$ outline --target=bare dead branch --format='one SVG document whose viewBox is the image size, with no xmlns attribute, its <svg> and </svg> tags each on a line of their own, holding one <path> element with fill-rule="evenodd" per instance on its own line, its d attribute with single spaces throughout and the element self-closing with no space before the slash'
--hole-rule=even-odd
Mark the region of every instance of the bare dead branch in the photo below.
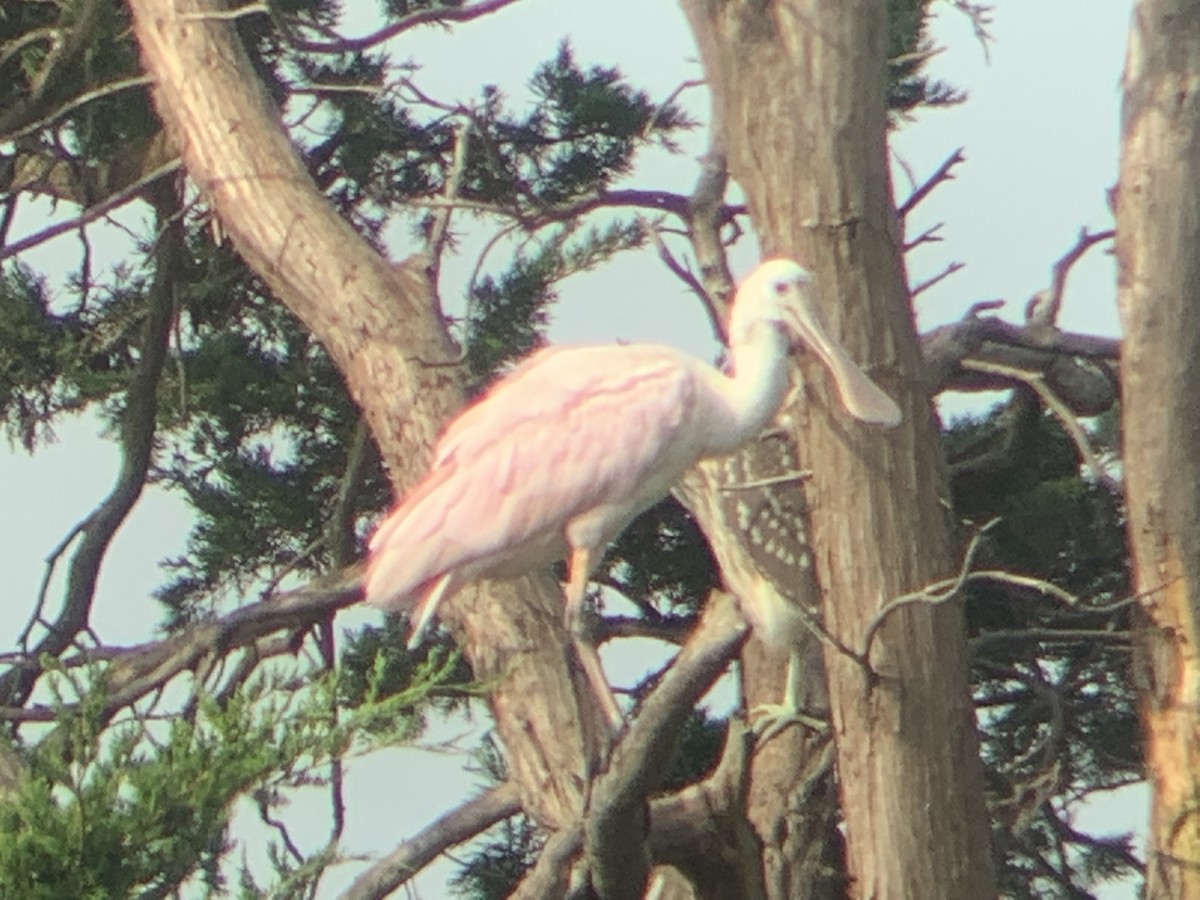
<svg viewBox="0 0 1200 900">
<path fill-rule="evenodd" d="M 1061 309 L 1067 278 L 1071 269 L 1093 246 L 1105 241 L 1112 240 L 1115 236 L 1115 230 L 1110 229 L 1090 234 L 1086 227 L 1081 229 L 1075 245 L 1054 264 L 1047 311 L 1044 315 L 1047 324 L 1054 325 Z"/>
<path fill-rule="evenodd" d="M 985 60 L 990 63 L 990 42 L 994 39 L 989 29 L 992 24 L 991 14 L 993 10 L 992 6 L 970 0 L 947 0 L 951 6 L 966 16 L 972 24 L 975 36 L 983 51 Z"/>
<path fill-rule="evenodd" d="M 37 625 L 49 627 L 43 616 L 49 584 L 59 559 L 74 540 L 86 527 L 89 520 L 85 518 L 73 526 L 59 543 L 47 555 L 45 559 L 46 566 L 39 589 L 34 609 L 26 626 L 22 631 L 17 642 L 23 654 L 28 654 L 33 628 Z"/>
<path fill-rule="evenodd" d="M 722 343 L 726 343 L 725 322 L 734 287 L 721 235 L 722 228 L 728 221 L 724 199 L 728 182 L 727 162 L 723 145 L 724 137 L 713 123 L 710 127 L 710 145 L 708 151 L 700 161 L 700 172 L 688 202 L 689 235 L 705 294 L 702 299 L 715 335 Z"/>
<path fill-rule="evenodd" d="M 349 888 L 340 895 L 341 900 L 377 900 L 389 896 L 444 851 L 471 838 L 500 821 L 520 812 L 519 793 L 516 785 L 509 781 L 487 790 L 440 817 L 416 835 L 402 843 L 356 878 Z"/>
<path fill-rule="evenodd" d="M 647 138 L 666 108 L 688 90 L 708 84 L 704 79 L 689 79 L 682 82 L 661 102 L 648 119 L 642 133 L 642 138 Z"/>
<path fill-rule="evenodd" d="M 455 146 L 450 170 L 446 178 L 443 193 L 444 198 L 451 201 L 457 199 L 466 166 L 470 137 L 474 127 L 470 118 L 463 120 L 455 132 Z M 448 237 L 452 208 L 447 208 L 436 213 L 427 241 L 428 271 L 432 283 L 437 284 L 442 255 Z"/>
<path fill-rule="evenodd" d="M 689 270 L 686 265 L 678 261 L 667 246 L 657 227 L 639 215 L 638 222 L 647 238 L 655 247 L 660 258 L 667 268 L 689 288 L 704 305 L 709 314 L 710 321 L 718 324 L 721 320 L 704 287 Z M 722 325 L 719 335 L 723 335 L 724 330 Z"/>
<path fill-rule="evenodd" d="M 1104 468 L 1095 454 L 1088 436 L 1072 412 L 1048 386 L 1042 374 L 988 362 L 973 360 L 964 360 L 961 364 L 964 368 L 1013 379 L 1026 384 L 1033 389 L 1060 422 L 1076 446 L 1084 463 L 1097 481 L 1115 492 L 1119 492 L 1120 487 Z"/>
<path fill-rule="evenodd" d="M 943 240 L 938 234 L 945 222 L 938 222 L 927 229 L 911 241 L 905 241 L 902 245 L 902 252 L 906 253 L 923 244 L 930 243 L 937 243 Z"/>
<path fill-rule="evenodd" d="M 965 161 L 964 148 L 960 147 L 953 152 L 926 181 L 914 189 L 907 199 L 898 207 L 897 214 L 902 220 L 939 185 L 948 180 L 954 180 L 953 171 L 954 167 Z M 905 166 L 911 180 L 911 171 Z"/>
<path fill-rule="evenodd" d="M 935 328 L 921 336 L 921 349 L 925 359 L 929 394 L 934 395 L 943 390 L 995 390 L 1010 385 L 1011 380 L 977 371 L 969 371 L 960 364 L 967 359 L 981 360 L 1043 373 L 1054 390 L 1079 415 L 1093 415 L 1111 405 L 1115 397 L 1115 383 L 1107 368 L 1119 359 L 1120 343 L 1117 339 L 1013 324 L 995 317 L 977 315 L 978 310 L 994 304 L 975 304 L 961 321 Z"/>
<path fill-rule="evenodd" d="M 275 597 L 241 607 L 218 619 L 198 623 L 171 637 L 125 648 L 101 647 L 83 650 L 63 660 L 64 672 L 80 665 L 98 662 L 111 662 L 105 674 L 108 694 L 102 713 L 110 717 L 116 710 L 139 700 L 185 671 L 194 670 L 210 657 L 223 655 L 242 647 L 250 647 L 258 659 L 289 651 L 293 635 L 302 632 L 335 610 L 348 606 L 361 598 L 360 567 L 355 566 Z M 54 718 L 54 709 L 35 707 L 24 709 L 15 705 L 0 709 L 0 720 L 23 721 L 48 721 Z M 14 670 L 38 672 L 35 659 L 23 666 L 17 665 Z M 272 645 L 262 642 L 282 630 L 282 640 Z"/>
<path fill-rule="evenodd" d="M 915 298 L 921 293 L 927 290 L 951 275 L 964 268 L 966 265 L 958 261 L 954 261 L 949 264 L 939 273 L 919 283 L 911 288 L 910 293 L 910 298 Z"/>
<path fill-rule="evenodd" d="M 245 5 L 226 10 L 216 10 L 199 13 L 184 14 L 181 18 L 194 21 L 230 21 L 256 14 L 271 15 L 271 10 L 268 4 L 260 2 Z"/>
</svg>

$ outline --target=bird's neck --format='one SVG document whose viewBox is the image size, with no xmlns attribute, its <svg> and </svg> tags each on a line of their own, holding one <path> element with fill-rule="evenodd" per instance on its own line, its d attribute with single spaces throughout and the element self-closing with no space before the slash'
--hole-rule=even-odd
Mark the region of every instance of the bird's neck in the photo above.
<svg viewBox="0 0 1200 900">
<path fill-rule="evenodd" d="M 725 394 L 731 419 L 729 433 L 731 439 L 729 447 L 714 448 L 727 453 L 756 436 L 773 418 L 781 406 L 789 386 L 788 361 L 789 342 L 778 328 L 763 325 L 754 329 L 730 348 L 731 375 L 727 378 Z"/>
</svg>

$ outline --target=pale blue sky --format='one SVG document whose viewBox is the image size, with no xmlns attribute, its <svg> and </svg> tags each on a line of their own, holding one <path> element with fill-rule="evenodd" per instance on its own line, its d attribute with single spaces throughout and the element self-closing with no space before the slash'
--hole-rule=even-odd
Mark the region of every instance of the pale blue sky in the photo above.
<svg viewBox="0 0 1200 900">
<path fill-rule="evenodd" d="M 947 48 L 930 68 L 933 74 L 969 91 L 969 103 L 951 110 L 926 113 L 895 136 L 893 147 L 921 179 L 958 146 L 965 146 L 966 164 L 919 208 L 913 229 L 944 221 L 944 242 L 921 249 L 909 261 L 914 282 L 959 259 L 968 266 L 918 300 L 918 319 L 923 328 L 957 317 L 974 301 L 1002 296 L 1011 302 L 1006 314 L 1018 320 L 1026 297 L 1049 282 L 1051 265 L 1073 242 L 1080 227 L 1110 228 L 1104 192 L 1116 179 L 1120 77 L 1130 0 L 998 0 L 989 65 L 963 17 L 942 2 L 934 37 Z M 469 99 L 485 80 L 520 98 L 528 73 L 569 34 L 581 63 L 617 64 L 634 83 L 661 97 L 700 73 L 682 14 L 669 0 L 612 0 L 602 3 L 528 0 L 449 35 L 431 29 L 405 37 L 391 48 L 396 58 L 413 58 L 424 67 L 417 77 L 424 91 L 447 100 Z M 0 454 L 0 522 L 5 550 L 6 602 L 0 606 L 0 627 L 12 635 L 23 625 L 43 572 L 42 557 L 109 489 L 118 468 L 115 450 L 95 437 L 95 421 L 83 418 L 58 426 L 59 441 L 31 459 L 20 451 Z M 655 339 L 703 352 L 709 346 L 707 325 L 694 299 L 646 252 L 565 283 L 551 334 L 557 340 Z M 349 851 L 383 853 L 451 806 L 475 780 L 462 774 L 463 757 L 445 752 L 398 751 L 355 763 L 348 785 Z M 120 532 L 103 569 L 96 602 L 98 630 L 108 642 L 129 643 L 145 639 L 159 612 L 147 595 L 162 580 L 156 561 L 181 551 L 188 527 L 179 503 L 152 489 Z M 1074 273 L 1062 317 L 1063 327 L 1116 334 L 1112 259 L 1095 252 Z M 695 180 L 694 156 L 704 151 L 705 135 L 697 132 L 683 156 L 654 155 L 625 184 L 687 191 Z M 466 237 L 464 263 L 447 270 L 446 298 L 461 289 L 483 235 Z M 416 880 L 421 897 L 442 898 L 448 865 L 443 863 Z M 36 266 L 51 266 L 77 249 L 68 236 L 29 257 Z M 638 653 L 607 660 L 625 671 L 614 680 L 629 681 L 650 665 Z M 1105 814 L 1115 830 L 1138 825 L 1143 810 L 1125 805 L 1123 814 Z M 315 820 L 326 815 L 327 805 L 315 798 L 295 808 Z M 701 90 L 683 96 L 698 118 L 708 106 Z M 343 885 L 355 871 L 348 865 L 328 885 Z M 437 729 L 438 738 L 462 732 L 461 722 Z M 352 13 L 370 7 L 366 0 L 346 0 Z M 374 613 L 355 613 L 343 621 L 374 620 Z M 902 174 L 898 176 L 897 195 L 908 193 Z M 61 580 L 52 583 L 51 598 L 60 596 Z"/>
</svg>

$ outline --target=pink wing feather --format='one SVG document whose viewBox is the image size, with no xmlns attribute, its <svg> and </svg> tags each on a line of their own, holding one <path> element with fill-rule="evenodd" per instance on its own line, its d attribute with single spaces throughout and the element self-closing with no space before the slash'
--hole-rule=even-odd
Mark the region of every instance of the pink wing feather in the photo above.
<svg viewBox="0 0 1200 900">
<path fill-rule="evenodd" d="M 483 569 L 477 577 L 508 563 L 518 569 L 537 568 L 555 557 L 523 559 L 521 551 L 538 557 L 562 542 L 563 528 L 570 519 L 601 502 L 634 495 L 692 410 L 696 388 L 687 358 L 670 348 L 641 346 L 544 349 L 522 364 L 452 422 L 438 442 L 432 470 L 386 519 L 371 540 L 372 555 L 366 582 L 366 602 L 389 609 L 408 607 L 422 590 L 448 571 L 475 563 Z"/>
</svg>

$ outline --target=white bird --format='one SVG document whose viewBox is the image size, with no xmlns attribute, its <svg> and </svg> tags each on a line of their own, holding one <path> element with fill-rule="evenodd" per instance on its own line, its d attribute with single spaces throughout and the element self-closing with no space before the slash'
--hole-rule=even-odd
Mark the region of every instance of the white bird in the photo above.
<svg viewBox="0 0 1200 900">
<path fill-rule="evenodd" d="M 593 647 L 577 637 L 588 578 L 608 545 L 631 519 L 667 494 L 683 473 L 700 460 L 726 455 L 756 436 L 778 411 L 789 388 L 789 352 L 799 343 L 814 351 L 832 374 L 845 409 L 863 421 L 894 426 L 901 416 L 897 405 L 858 368 L 828 332 L 815 305 L 813 278 L 802 266 L 788 259 L 773 259 L 760 264 L 741 284 L 732 306 L 728 325 L 730 374 L 670 347 L 642 344 L 545 349 L 533 354 L 454 420 L 437 443 L 431 470 L 385 519 L 372 538 L 365 587 L 365 602 L 387 610 L 408 612 L 414 624 L 410 645 L 417 643 L 442 600 L 479 578 L 518 576 L 567 558 L 566 619 L 585 669 L 615 729 L 622 720 Z"/>
</svg>

